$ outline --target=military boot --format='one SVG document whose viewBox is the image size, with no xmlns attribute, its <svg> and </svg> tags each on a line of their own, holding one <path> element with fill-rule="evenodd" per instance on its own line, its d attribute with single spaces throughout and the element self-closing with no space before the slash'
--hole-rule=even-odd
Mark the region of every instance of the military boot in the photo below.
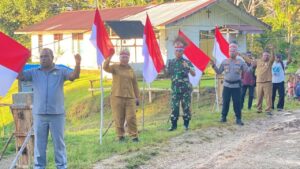
<svg viewBox="0 0 300 169">
<path fill-rule="evenodd" d="M 184 120 L 184 126 L 185 130 L 188 130 L 189 128 L 189 120 Z"/>
<path fill-rule="evenodd" d="M 173 131 L 177 129 L 177 120 L 172 120 L 171 123 L 172 121 L 172 126 L 167 130 L 169 131 Z"/>
</svg>

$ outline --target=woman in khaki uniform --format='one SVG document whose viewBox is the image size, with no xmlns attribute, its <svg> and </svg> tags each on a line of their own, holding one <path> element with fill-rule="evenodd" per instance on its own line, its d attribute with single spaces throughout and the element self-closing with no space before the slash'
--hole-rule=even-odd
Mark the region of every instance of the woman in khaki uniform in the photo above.
<svg viewBox="0 0 300 169">
<path fill-rule="evenodd" d="M 119 141 L 124 141 L 125 139 L 124 135 L 125 135 L 124 123 L 127 122 L 129 136 L 131 137 L 133 142 L 138 142 L 138 134 L 136 118 L 136 105 L 139 105 L 139 91 L 135 73 L 128 63 L 129 61 L 130 54 L 127 49 L 123 49 L 120 53 L 120 63 L 116 64 L 110 65 L 111 55 L 104 63 L 103 69 L 107 72 L 112 73 L 113 81 L 112 81 L 111 104 L 112 111 L 115 124 L 116 131 Z"/>
</svg>

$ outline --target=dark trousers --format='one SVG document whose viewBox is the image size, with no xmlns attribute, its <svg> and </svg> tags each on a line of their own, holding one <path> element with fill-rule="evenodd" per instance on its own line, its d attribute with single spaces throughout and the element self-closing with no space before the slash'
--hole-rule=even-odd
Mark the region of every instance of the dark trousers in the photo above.
<svg viewBox="0 0 300 169">
<path fill-rule="evenodd" d="M 232 97 L 234 110 L 236 117 L 236 119 L 239 120 L 241 119 L 241 104 L 240 106 L 241 99 L 240 101 L 241 95 L 241 88 L 229 88 L 224 86 L 223 93 L 223 99 L 222 114 L 222 118 L 225 119 L 226 119 L 229 109 L 230 105 L 230 101 Z"/>
<path fill-rule="evenodd" d="M 284 107 L 285 90 L 284 82 L 280 82 L 282 83 L 273 83 L 272 96 L 272 109 L 274 109 L 274 104 L 276 96 L 277 91 L 278 89 L 279 97 L 278 103 L 277 105 L 277 109 L 283 109 Z"/>
<path fill-rule="evenodd" d="M 243 109 L 245 97 L 246 95 L 247 89 L 249 89 L 248 94 L 249 92 L 248 105 L 248 109 L 251 109 L 254 96 L 254 88 L 256 88 L 252 85 L 245 85 L 243 86 L 242 87 L 242 94 L 241 98 L 242 96 L 241 101 L 241 109 Z"/>
</svg>

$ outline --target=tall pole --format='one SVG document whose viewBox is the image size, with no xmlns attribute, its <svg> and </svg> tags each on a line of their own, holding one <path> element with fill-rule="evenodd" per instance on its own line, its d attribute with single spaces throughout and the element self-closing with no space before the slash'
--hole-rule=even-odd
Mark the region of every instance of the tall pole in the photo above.
<svg viewBox="0 0 300 169">
<path fill-rule="evenodd" d="M 98 1 L 99 0 L 95 0 L 95 5 L 97 10 L 99 8 Z"/>
<path fill-rule="evenodd" d="M 217 112 L 219 112 L 219 93 L 218 95 L 219 88 L 218 83 L 217 74 L 216 72 L 215 79 L 215 86 L 216 100 L 215 98 L 216 102 L 215 100 L 216 108 Z"/>
<path fill-rule="evenodd" d="M 145 80 L 143 77 L 143 89 L 142 104 L 142 129 L 144 132 L 144 119 L 145 105 Z"/>
<path fill-rule="evenodd" d="M 103 82 L 103 68 L 101 64 L 100 66 L 100 90 L 101 94 L 100 103 L 100 134 L 99 132 L 100 136 L 100 144 L 102 144 L 102 139 L 103 133 L 102 135 L 103 125 L 103 106 L 104 108 L 103 103 L 104 97 Z M 96 7 L 98 10 L 98 0 L 95 0 Z"/>
<path fill-rule="evenodd" d="M 215 97 L 216 95 L 215 102 L 217 112 L 219 112 L 219 98 L 218 93 L 219 89 L 218 91 L 219 88 L 218 83 L 217 79 L 218 81 L 217 77 L 217 73 L 215 73 Z M 214 52 L 212 53 L 216 54 L 216 49 L 214 46 Z M 214 43 L 216 44 L 216 39 Z M 215 58 L 217 57 L 215 56 L 214 56 Z"/>
<path fill-rule="evenodd" d="M 104 109 L 103 103 L 104 97 L 103 82 L 103 68 L 101 64 L 100 69 L 100 85 L 101 93 L 101 97 L 100 102 L 101 100 L 100 107 L 101 105 L 100 109 L 101 113 L 100 111 L 100 144 L 102 144 L 102 138 L 103 122 L 103 107 Z"/>
</svg>

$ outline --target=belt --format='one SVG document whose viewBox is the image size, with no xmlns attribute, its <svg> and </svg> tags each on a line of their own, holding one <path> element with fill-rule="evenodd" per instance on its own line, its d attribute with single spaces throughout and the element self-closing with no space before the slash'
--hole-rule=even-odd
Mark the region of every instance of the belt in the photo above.
<svg viewBox="0 0 300 169">
<path fill-rule="evenodd" d="M 230 84 L 240 84 L 241 82 L 241 80 L 232 81 L 226 80 L 224 81 Z"/>
</svg>

